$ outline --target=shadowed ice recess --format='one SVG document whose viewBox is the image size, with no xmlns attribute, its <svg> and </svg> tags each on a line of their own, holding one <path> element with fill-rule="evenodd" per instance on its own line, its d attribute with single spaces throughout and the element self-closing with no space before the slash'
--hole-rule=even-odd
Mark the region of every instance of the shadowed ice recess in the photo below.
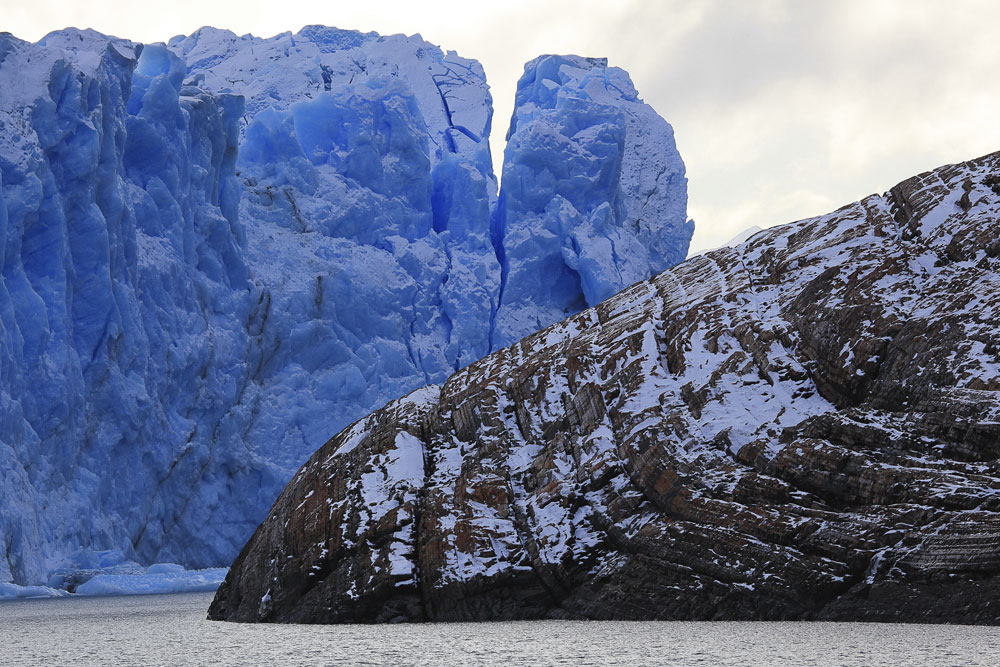
<svg viewBox="0 0 1000 667">
<path fill-rule="evenodd" d="M 499 192 L 488 146 L 493 104 L 481 65 L 411 36 L 382 36 L 315 26 L 265 39 L 208 28 L 161 45 L 142 45 L 75 28 L 52 33 L 34 45 L 0 33 L 0 548 L 0 597 L 26 594 L 22 585 L 77 586 L 96 573 L 188 576 L 195 589 L 212 573 L 181 573 L 171 562 L 192 570 L 227 566 L 299 466 L 329 437 L 363 415 L 423 385 L 440 382 L 460 368 L 684 259 L 694 226 L 686 217 L 686 179 L 670 126 L 639 98 L 626 72 L 599 59 L 545 55 L 527 64 L 517 92 Z"/>
</svg>

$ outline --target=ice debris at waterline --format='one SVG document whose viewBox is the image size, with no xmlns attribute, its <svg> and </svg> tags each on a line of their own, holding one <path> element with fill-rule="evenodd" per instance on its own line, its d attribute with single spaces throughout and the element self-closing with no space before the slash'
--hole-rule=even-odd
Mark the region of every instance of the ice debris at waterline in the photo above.
<svg viewBox="0 0 1000 667">
<path fill-rule="evenodd" d="M 116 549 L 138 563 L 175 562 L 192 569 L 228 565 L 294 471 L 329 435 L 387 401 L 447 376 L 518 336 L 551 323 L 684 257 L 692 229 L 685 215 L 685 171 L 667 124 L 639 100 L 626 74 L 601 60 L 548 56 L 530 63 L 521 82 L 499 196 L 489 150 L 492 103 L 481 65 L 412 36 L 381 36 L 314 26 L 265 40 L 207 28 L 163 45 L 143 45 L 75 29 L 50 34 L 35 45 L 0 34 L 0 545 L 0 582 L 45 585 L 51 572 L 74 567 L 71 554 Z"/>
<path fill-rule="evenodd" d="M 134 594 L 155 594 L 197 592 L 208 592 L 216 590 L 227 574 L 228 568 L 210 568 L 198 570 L 188 570 L 176 563 L 158 563 L 147 567 L 125 559 L 121 550 L 112 550 L 104 552 L 75 553 L 77 558 L 72 567 L 57 570 L 50 574 L 47 584 L 22 586 L 14 583 L 0 583 L 0 599 L 17 599 L 46 597 L 123 595 Z"/>
</svg>

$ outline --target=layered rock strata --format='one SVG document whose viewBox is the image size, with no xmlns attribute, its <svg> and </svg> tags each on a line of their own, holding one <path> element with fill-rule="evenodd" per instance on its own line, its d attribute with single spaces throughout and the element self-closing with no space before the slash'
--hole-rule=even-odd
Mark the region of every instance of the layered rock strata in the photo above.
<svg viewBox="0 0 1000 667">
<path fill-rule="evenodd" d="M 313 623 L 561 618 L 640 619 L 816 619 L 991 623 L 1000 621 L 1000 332 L 1000 157 L 1000 153 L 931 171 L 824 216 L 766 230 L 741 244 L 700 255 L 463 369 L 441 385 L 426 387 L 373 413 L 332 438 L 300 469 L 237 559 L 209 610 L 211 619 Z"/>
</svg>

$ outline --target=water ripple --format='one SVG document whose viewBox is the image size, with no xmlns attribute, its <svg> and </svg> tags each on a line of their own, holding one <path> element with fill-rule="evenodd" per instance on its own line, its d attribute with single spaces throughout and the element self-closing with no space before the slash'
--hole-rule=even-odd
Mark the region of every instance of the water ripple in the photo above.
<svg viewBox="0 0 1000 667">
<path fill-rule="evenodd" d="M 235 665 L 258 664 L 289 665 L 425 665 L 467 667 L 482 665 L 582 666 L 611 665 L 833 665 L 856 666 L 903 665 L 1000 665 L 1000 628 L 964 626 L 834 623 L 672 622 L 583 622 L 549 621 L 511 623 L 330 626 L 253 625 L 210 622 L 204 619 L 212 594 L 197 594 L 11 601 L 0 603 L 0 663 L 7 665 Z"/>
</svg>

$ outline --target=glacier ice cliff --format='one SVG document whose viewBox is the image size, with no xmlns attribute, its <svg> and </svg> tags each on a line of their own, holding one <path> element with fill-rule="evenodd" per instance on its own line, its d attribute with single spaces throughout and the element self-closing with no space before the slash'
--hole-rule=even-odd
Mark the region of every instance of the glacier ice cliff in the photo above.
<svg viewBox="0 0 1000 667">
<path fill-rule="evenodd" d="M 384 36 L 313 26 L 267 39 L 207 28 L 165 44 L 143 45 L 75 28 L 52 33 L 34 45 L 0 33 L 0 512 L 0 582 L 61 585 L 65 572 L 89 570 L 96 553 L 118 552 L 126 562 L 175 562 L 194 569 L 228 564 L 296 469 L 329 435 L 392 399 L 445 378 L 489 353 L 683 259 L 690 239 L 684 171 L 669 125 L 639 100 L 627 74 L 596 59 L 549 56 L 530 62 L 520 83 L 499 195 L 489 147 L 493 104 L 481 65 L 411 36 Z"/>
<path fill-rule="evenodd" d="M 606 59 L 548 55 L 528 63 L 517 87 L 514 116 L 507 137 L 499 202 L 494 215 L 492 234 L 502 266 L 502 288 L 493 341 L 495 348 L 505 347 L 544 327 L 602 301 L 625 288 L 685 259 L 694 226 L 686 217 L 686 183 L 683 164 L 675 148 L 672 128 L 640 99 L 626 71 L 608 66 Z"/>
<path fill-rule="evenodd" d="M 3 181 L 2 230 L 2 381 L 0 444 L 3 448 L 0 526 L 6 557 L 0 560 L 0 580 L 42 582 L 49 569 L 77 550 L 103 546 L 126 547 L 145 558 L 217 561 L 225 555 L 220 544 L 242 532 L 220 525 L 221 537 L 199 537 L 219 497 L 218 487 L 244 468 L 274 484 L 282 477 L 231 445 L 241 426 L 236 409 L 251 355 L 246 323 L 252 303 L 244 254 L 245 235 L 236 218 L 239 191 L 233 175 L 242 99 L 183 87 L 183 63 L 162 47 L 149 47 L 138 60 L 133 45 L 87 32 L 65 31 L 32 46 L 8 37 L 0 38 L 0 87 L 3 97 L 0 166 Z"/>
</svg>

